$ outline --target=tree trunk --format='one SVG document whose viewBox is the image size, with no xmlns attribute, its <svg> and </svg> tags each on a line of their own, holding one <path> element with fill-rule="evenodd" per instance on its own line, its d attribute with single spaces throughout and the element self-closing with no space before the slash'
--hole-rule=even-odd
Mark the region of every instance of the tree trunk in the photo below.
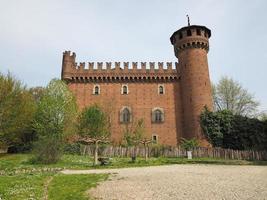
<svg viewBox="0 0 267 200">
<path fill-rule="evenodd" d="M 144 145 L 145 151 L 145 161 L 149 160 L 148 159 L 148 156 L 146 144 Z"/>
<path fill-rule="evenodd" d="M 94 165 L 96 166 L 98 163 L 98 143 L 96 140 L 95 145 L 94 158 Z"/>
</svg>

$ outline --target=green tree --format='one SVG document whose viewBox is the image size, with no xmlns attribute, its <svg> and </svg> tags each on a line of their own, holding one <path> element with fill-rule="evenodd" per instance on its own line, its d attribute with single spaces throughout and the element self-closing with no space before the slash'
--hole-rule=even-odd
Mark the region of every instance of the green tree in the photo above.
<svg viewBox="0 0 267 200">
<path fill-rule="evenodd" d="M 65 140 L 67 136 L 74 133 L 75 123 L 77 111 L 76 101 L 73 95 L 64 82 L 60 80 L 52 79 L 46 88 L 39 102 L 34 122 L 34 128 L 37 133 L 38 137 L 38 142 L 36 143 L 35 150 L 37 160 L 43 163 L 52 163 L 57 162 L 60 158 L 62 154 L 62 148 Z"/>
<path fill-rule="evenodd" d="M 258 106 L 259 106 L 259 102 L 256 101 L 253 95 L 248 92 L 245 88 L 243 88 L 241 84 L 228 77 L 222 77 L 219 82 L 218 84 L 212 86 L 213 98 L 214 103 L 214 107 L 216 111 L 225 110 L 229 110 L 234 113 L 232 114 L 247 116 L 253 116 L 256 114 Z"/>
<path fill-rule="evenodd" d="M 6 75 L 0 74 L 0 148 L 7 147 L 11 146 L 12 144 L 17 143 L 20 139 L 25 130 L 30 129 L 35 110 L 35 104 L 31 95 L 27 90 L 25 85 L 23 85 L 20 81 L 15 78 L 9 73 Z"/>
<path fill-rule="evenodd" d="M 97 165 L 98 161 L 98 148 L 100 143 L 107 143 L 109 142 L 110 132 L 110 121 L 108 116 L 99 106 L 95 105 L 92 106 L 88 107 L 87 107 L 83 109 L 78 118 L 78 134 L 79 136 L 78 141 L 87 144 L 94 144 L 95 147 L 94 152 L 94 165 Z"/>
</svg>

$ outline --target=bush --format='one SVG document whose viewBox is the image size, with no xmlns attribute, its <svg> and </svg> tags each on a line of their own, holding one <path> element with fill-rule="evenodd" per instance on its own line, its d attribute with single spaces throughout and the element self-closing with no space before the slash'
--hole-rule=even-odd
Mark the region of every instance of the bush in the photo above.
<svg viewBox="0 0 267 200">
<path fill-rule="evenodd" d="M 52 138 L 41 137 L 35 144 L 34 151 L 36 162 L 39 163 L 47 164 L 56 163 L 61 158 L 62 154 L 62 146 L 61 141 L 56 139 L 52 140 L 50 139 Z"/>
<path fill-rule="evenodd" d="M 239 115 L 235 115 L 229 111 L 226 110 L 214 112 L 205 109 L 202 113 L 200 118 L 202 130 L 203 130 L 204 134 L 210 143 L 215 147 L 219 147 L 232 149 L 243 150 L 251 150 L 249 149 L 258 150 L 267 150 L 267 121 L 262 121 L 256 118 L 251 118 Z"/>
<path fill-rule="evenodd" d="M 81 144 L 77 143 L 73 143 L 69 144 L 65 144 L 64 146 L 64 150 L 63 150 L 65 154 L 80 155 L 81 153 Z"/>
</svg>

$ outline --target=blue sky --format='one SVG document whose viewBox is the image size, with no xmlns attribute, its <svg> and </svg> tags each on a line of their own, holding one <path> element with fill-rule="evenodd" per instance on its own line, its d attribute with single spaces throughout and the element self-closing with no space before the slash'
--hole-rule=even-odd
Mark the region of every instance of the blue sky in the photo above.
<svg viewBox="0 0 267 200">
<path fill-rule="evenodd" d="M 60 77 L 61 70 L 62 52 L 68 50 L 75 51 L 77 55 L 77 61 L 156 61 L 176 61 L 169 38 L 174 31 L 187 24 L 186 14 L 190 14 L 191 24 L 204 25 L 211 29 L 212 35 L 210 42 L 210 51 L 208 55 L 211 80 L 216 83 L 222 76 L 227 75 L 238 81 L 253 94 L 260 101 L 262 110 L 267 110 L 267 94 L 266 90 L 267 82 L 267 22 L 267 1 L 263 0 L 246 1 L 242 0 L 189 0 L 185 1 L 175 0 L 94 0 L 48 0 L 44 1 L 34 0 L 0 0 L 0 69 L 1 73 L 11 72 L 29 86 L 44 86 L 54 77 Z"/>
</svg>

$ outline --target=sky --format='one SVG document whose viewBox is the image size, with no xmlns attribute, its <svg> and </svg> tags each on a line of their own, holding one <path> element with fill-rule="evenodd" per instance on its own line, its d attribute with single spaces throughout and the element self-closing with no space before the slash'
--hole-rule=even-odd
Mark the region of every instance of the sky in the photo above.
<svg viewBox="0 0 267 200">
<path fill-rule="evenodd" d="M 186 15 L 188 14 L 192 25 L 203 25 L 211 29 L 210 48 L 208 56 L 211 81 L 215 83 L 223 76 L 228 76 L 237 81 L 252 94 L 261 104 L 260 109 L 267 111 L 267 94 L 266 90 L 267 84 L 267 22 L 267 0 L 246 1 L 242 0 L 146 0 L 37 0 L 0 0 L 0 72 L 5 74 L 9 71 L 30 87 L 47 85 L 52 78 L 60 78 L 63 51 L 68 50 L 76 52 L 76 62 L 109 61 L 145 61 L 149 62 L 168 61 L 176 61 L 171 43 L 169 39 L 173 32 L 187 25 Z"/>
</svg>

